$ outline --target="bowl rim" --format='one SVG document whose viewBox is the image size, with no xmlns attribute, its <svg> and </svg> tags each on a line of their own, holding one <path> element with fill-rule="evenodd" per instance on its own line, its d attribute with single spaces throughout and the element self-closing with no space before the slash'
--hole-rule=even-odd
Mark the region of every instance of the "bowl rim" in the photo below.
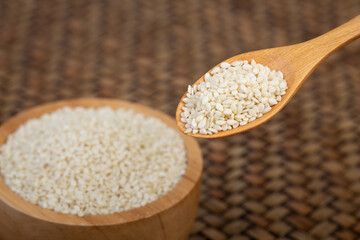
<svg viewBox="0 0 360 240">
<path fill-rule="evenodd" d="M 0 145 L 5 143 L 9 135 L 15 131 L 20 125 L 33 118 L 36 118 L 46 113 L 50 113 L 62 107 L 74 107 L 97 108 L 109 106 L 114 109 L 121 108 L 133 109 L 135 112 L 140 113 L 146 116 L 158 118 L 169 127 L 177 131 L 183 139 L 185 145 L 187 158 L 187 166 L 183 176 L 173 189 L 158 199 L 143 206 L 117 213 L 96 215 L 86 215 L 82 217 L 71 214 L 65 214 L 46 209 L 26 201 L 10 189 L 5 183 L 0 173 L 0 201 L 2 201 L 8 206 L 19 212 L 44 221 L 67 225 L 98 226 L 115 225 L 132 222 L 151 217 L 169 209 L 183 201 L 188 194 L 193 190 L 200 181 L 202 173 L 203 164 L 201 151 L 199 145 L 195 139 L 184 134 L 179 130 L 174 119 L 166 114 L 162 112 L 143 105 L 115 99 L 97 98 L 79 98 L 52 102 L 40 105 L 21 112 L 8 120 L 0 126 Z"/>
</svg>

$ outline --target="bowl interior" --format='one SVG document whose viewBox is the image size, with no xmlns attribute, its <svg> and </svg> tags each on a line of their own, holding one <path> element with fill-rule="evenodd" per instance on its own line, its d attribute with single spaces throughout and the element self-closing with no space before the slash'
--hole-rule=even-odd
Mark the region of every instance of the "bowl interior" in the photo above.
<svg viewBox="0 0 360 240">
<path fill-rule="evenodd" d="M 66 100 L 42 105 L 25 111 L 20 113 L 3 124 L 0 128 L 0 145 L 4 144 L 8 136 L 15 131 L 22 124 L 30 119 L 39 117 L 45 113 L 49 113 L 66 106 L 71 107 L 89 107 L 98 108 L 108 106 L 114 108 L 129 108 L 146 116 L 156 117 L 161 120 L 168 126 L 178 131 L 183 139 L 187 153 L 187 166 L 185 174 L 175 187 L 162 197 L 144 206 L 126 211 L 112 214 L 96 215 L 89 215 L 82 217 L 76 215 L 59 213 L 51 210 L 42 208 L 26 201 L 10 190 L 0 176 L 0 199 L 8 205 L 16 210 L 33 217 L 47 221 L 70 225 L 81 225 L 85 226 L 102 225 L 111 225 L 125 223 L 135 221 L 155 215 L 175 205 L 183 200 L 194 188 L 200 180 L 202 171 L 202 160 L 200 148 L 195 140 L 179 131 L 174 119 L 161 112 L 141 105 L 118 100 L 86 98 L 88 99 Z"/>
</svg>

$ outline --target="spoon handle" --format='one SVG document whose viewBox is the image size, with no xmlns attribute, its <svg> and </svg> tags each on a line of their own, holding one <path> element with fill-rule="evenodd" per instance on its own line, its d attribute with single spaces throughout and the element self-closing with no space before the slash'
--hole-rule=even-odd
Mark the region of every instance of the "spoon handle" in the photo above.
<svg viewBox="0 0 360 240">
<path fill-rule="evenodd" d="M 360 37 L 360 14 L 358 16 L 338 27 L 320 36 L 305 42 L 299 44 L 293 45 L 289 49 L 285 48 L 285 51 L 292 53 L 292 61 L 299 74 L 307 75 L 302 79 L 306 79 L 317 66 L 332 53 L 343 46 Z"/>
<path fill-rule="evenodd" d="M 313 45 L 314 48 L 320 48 L 318 51 L 326 56 L 323 57 L 326 57 L 338 49 L 356 39 L 360 37 L 360 14 L 354 18 L 340 26 L 322 35 L 307 42 L 306 43 Z"/>
</svg>

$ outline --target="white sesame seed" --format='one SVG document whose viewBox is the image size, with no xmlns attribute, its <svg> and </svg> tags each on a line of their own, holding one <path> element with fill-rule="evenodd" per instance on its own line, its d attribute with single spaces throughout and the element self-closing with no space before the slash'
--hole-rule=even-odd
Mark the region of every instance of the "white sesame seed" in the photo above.
<svg viewBox="0 0 360 240">
<path fill-rule="evenodd" d="M 222 62 L 220 65 L 220 66 L 222 69 L 226 69 L 230 67 L 231 65 L 230 64 L 226 62 Z"/>
<path fill-rule="evenodd" d="M 229 119 L 231 120 L 227 120 L 227 124 L 230 125 L 234 125 L 238 123 L 236 120 L 235 120 Z"/>
<path fill-rule="evenodd" d="M 226 121 L 222 120 L 217 120 L 216 123 L 218 125 L 222 125 L 226 124 Z"/>
<path fill-rule="evenodd" d="M 192 89 L 191 85 L 188 85 L 188 92 L 191 93 Z"/>
<path fill-rule="evenodd" d="M 208 95 L 207 97 L 206 95 L 202 97 L 202 101 L 201 101 L 204 106 L 207 102 L 208 103 L 209 100 Z"/>
<path fill-rule="evenodd" d="M 191 124 L 192 124 L 193 129 L 194 128 L 197 128 L 197 124 L 196 119 L 193 119 Z"/>
<path fill-rule="evenodd" d="M 223 107 L 222 104 L 218 103 L 216 105 L 216 109 L 219 111 L 223 111 Z"/>
<path fill-rule="evenodd" d="M 274 105 L 278 103 L 277 102 L 275 98 L 270 98 L 269 101 L 270 105 Z"/>
<path fill-rule="evenodd" d="M 209 128 L 208 130 L 214 133 L 218 133 L 218 131 L 217 130 L 213 128 Z"/>
<path fill-rule="evenodd" d="M 198 125 L 199 128 L 201 129 L 205 127 L 207 120 L 206 118 L 203 118 Z"/>
<path fill-rule="evenodd" d="M 204 116 L 205 115 L 201 114 L 196 118 L 196 122 L 199 122 L 203 120 Z"/>
<path fill-rule="evenodd" d="M 199 132 L 202 134 L 207 134 L 207 131 L 203 128 L 201 128 Z"/>
<path fill-rule="evenodd" d="M 232 114 L 232 110 L 230 109 L 225 109 L 224 112 L 225 115 L 229 115 Z"/>
<path fill-rule="evenodd" d="M 220 70 L 220 68 L 219 67 L 215 67 L 211 72 L 211 74 L 215 74 L 219 72 Z"/>
<path fill-rule="evenodd" d="M 255 115 L 256 117 L 256 113 L 253 109 L 249 109 L 249 111 L 248 111 L 250 115 L 254 117 Z"/>
<path fill-rule="evenodd" d="M 188 133 L 192 132 L 192 129 L 191 128 L 187 128 L 184 132 L 184 133 Z"/>
<path fill-rule="evenodd" d="M 266 107 L 262 113 L 264 114 L 270 111 L 271 109 L 271 107 Z"/>
<path fill-rule="evenodd" d="M 206 81 L 210 79 L 211 75 L 208 73 L 206 73 L 204 77 L 204 78 Z"/>
<path fill-rule="evenodd" d="M 228 99 L 224 101 L 223 104 L 224 105 L 228 105 L 232 103 L 234 101 L 232 99 Z"/>
<path fill-rule="evenodd" d="M 242 61 L 235 61 L 230 64 L 234 67 L 237 66 L 238 66 L 242 64 Z"/>
<path fill-rule="evenodd" d="M 260 103 L 257 105 L 259 112 L 263 112 L 264 108 L 264 104 L 262 103 Z"/>
</svg>

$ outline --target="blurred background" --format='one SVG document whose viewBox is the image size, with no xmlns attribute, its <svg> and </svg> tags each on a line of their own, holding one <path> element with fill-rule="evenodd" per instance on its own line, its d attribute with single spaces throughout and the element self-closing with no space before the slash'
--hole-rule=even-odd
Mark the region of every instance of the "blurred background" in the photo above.
<svg viewBox="0 0 360 240">
<path fill-rule="evenodd" d="M 24 109 L 43 103 L 62 99 L 85 97 L 101 97 L 121 99 L 148 105 L 174 116 L 177 104 L 185 89 L 213 66 L 223 60 L 243 52 L 298 43 L 313 38 L 334 28 L 359 14 L 360 0 L 275 0 L 271 1 L 263 0 L 107 0 L 100 1 L 68 0 L 49 1 L 35 0 L 1 0 L 0 5 L 0 124 Z M 215 140 L 198 139 L 202 147 L 205 164 L 200 205 L 190 240 L 304 239 L 360 239 L 360 221 L 360 40 L 357 40 L 335 53 L 320 65 L 285 109 L 269 122 L 241 135 Z"/>
</svg>

